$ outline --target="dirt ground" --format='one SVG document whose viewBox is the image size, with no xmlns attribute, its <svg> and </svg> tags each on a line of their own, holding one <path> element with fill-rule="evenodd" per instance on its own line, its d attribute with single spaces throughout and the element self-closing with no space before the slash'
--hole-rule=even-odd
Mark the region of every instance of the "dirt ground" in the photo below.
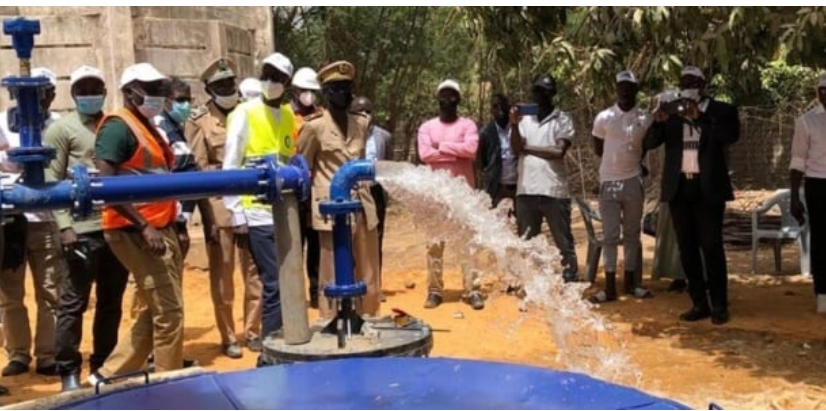
<svg viewBox="0 0 826 411">
<path fill-rule="evenodd" d="M 650 283 L 656 297 L 648 300 L 625 299 L 598 309 L 616 325 L 634 363 L 643 374 L 640 390 L 674 399 L 698 409 L 706 409 L 710 401 L 727 408 L 826 408 L 826 346 L 823 317 L 815 314 L 811 281 L 794 274 L 799 271 L 796 246 L 784 246 L 784 273 L 780 275 L 750 275 L 750 255 L 747 250 L 728 251 L 729 265 L 732 278 L 730 290 L 732 321 L 721 328 L 706 322 L 686 324 L 677 321 L 678 314 L 689 307 L 688 295 L 666 293 L 667 281 Z M 474 311 L 459 301 L 461 281 L 450 253 L 446 252 L 446 279 L 448 292 L 445 304 L 434 310 L 422 309 L 426 293 L 425 258 L 425 240 L 405 214 L 391 209 L 385 241 L 384 287 L 388 300 L 382 312 L 398 307 L 424 319 L 436 329 L 433 356 L 485 359 L 547 367 L 558 367 L 546 315 L 536 309 L 521 314 L 516 298 L 502 294 L 501 285 L 489 283 L 487 307 L 482 311 Z M 203 270 L 191 267 L 185 275 L 186 357 L 197 359 L 205 368 L 222 371 L 237 370 L 254 366 L 255 355 L 247 351 L 241 360 L 232 360 L 220 355 L 208 289 L 208 278 Z M 60 390 L 59 379 L 32 374 L 1 378 L 0 382 L 11 389 L 13 395 L 0 399 L 3 404 L 51 395 Z M 578 252 L 583 267 L 587 241 L 578 213 L 574 213 Z M 773 271 L 772 253 L 767 246 L 760 254 L 759 272 Z M 87 313 L 82 350 L 86 358 L 90 351 L 91 313 Z M 646 267 L 650 265 L 654 246 L 653 239 L 644 237 Z M 236 299 L 236 315 L 240 329 L 241 299 Z M 407 281 L 416 282 L 414 290 L 404 287 Z M 456 311 L 462 311 L 464 319 L 453 318 Z M 125 317 L 122 327 L 127 327 L 130 321 Z M 242 289 L 237 282 L 238 296 Z M 26 300 L 33 304 L 31 294 Z"/>
</svg>

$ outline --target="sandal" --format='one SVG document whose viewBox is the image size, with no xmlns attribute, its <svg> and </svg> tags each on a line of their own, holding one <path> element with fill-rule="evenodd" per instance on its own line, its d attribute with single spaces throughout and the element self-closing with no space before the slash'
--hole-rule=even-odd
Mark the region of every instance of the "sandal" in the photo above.
<svg viewBox="0 0 826 411">
<path fill-rule="evenodd" d="M 614 301 L 617 299 L 616 295 L 609 296 L 604 290 L 602 290 L 591 296 L 588 301 L 593 304 L 600 304 L 609 302 Z"/>
<path fill-rule="evenodd" d="M 648 299 L 653 298 L 653 293 L 649 290 L 645 288 L 639 287 L 638 287 L 634 289 L 633 293 L 634 297 L 638 298 L 639 299 Z"/>
</svg>

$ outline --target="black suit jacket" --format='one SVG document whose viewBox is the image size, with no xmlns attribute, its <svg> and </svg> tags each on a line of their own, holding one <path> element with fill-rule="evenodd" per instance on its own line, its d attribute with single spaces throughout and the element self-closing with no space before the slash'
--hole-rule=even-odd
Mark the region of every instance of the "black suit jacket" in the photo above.
<svg viewBox="0 0 826 411">
<path fill-rule="evenodd" d="M 706 109 L 695 123 L 701 130 L 698 154 L 700 173 L 699 178 L 705 201 L 723 202 L 733 200 L 734 196 L 729 174 L 727 155 L 728 147 L 738 141 L 740 136 L 740 123 L 737 107 L 726 103 L 711 100 Z M 683 145 L 683 126 L 687 120 L 679 116 L 670 116 L 666 122 L 655 123 L 649 130 L 644 143 L 646 149 L 650 150 L 665 144 L 665 159 L 662 178 L 661 201 L 671 201 L 676 195 L 679 187 L 682 171 Z"/>
<path fill-rule="evenodd" d="M 479 132 L 479 145 L 477 151 L 477 164 L 481 171 L 480 188 L 486 192 L 493 198 L 498 189 L 500 182 L 502 170 L 502 166 L 501 143 L 499 139 L 498 129 L 495 123 L 492 121 Z"/>
</svg>

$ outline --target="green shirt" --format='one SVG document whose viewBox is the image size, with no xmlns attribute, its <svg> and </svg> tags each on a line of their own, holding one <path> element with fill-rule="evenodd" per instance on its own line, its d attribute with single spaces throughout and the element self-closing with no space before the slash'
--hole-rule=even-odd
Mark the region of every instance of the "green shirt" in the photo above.
<svg viewBox="0 0 826 411">
<path fill-rule="evenodd" d="M 97 135 L 94 146 L 94 156 L 98 159 L 104 160 L 117 166 L 127 162 L 134 154 L 138 147 L 138 141 L 124 121 L 118 118 L 111 118 L 104 123 Z"/>
<path fill-rule="evenodd" d="M 61 181 L 67 179 L 72 168 L 79 165 L 85 166 L 93 171 L 95 167 L 93 160 L 95 141 L 96 118 L 73 112 L 57 121 L 48 127 L 44 136 L 43 145 L 56 148 L 56 157 L 49 164 L 45 171 L 47 181 Z M 98 214 L 83 221 L 74 222 L 68 210 L 55 210 L 53 214 L 56 222 L 61 230 L 72 227 L 79 233 L 87 233 L 101 230 L 101 216 Z"/>
</svg>

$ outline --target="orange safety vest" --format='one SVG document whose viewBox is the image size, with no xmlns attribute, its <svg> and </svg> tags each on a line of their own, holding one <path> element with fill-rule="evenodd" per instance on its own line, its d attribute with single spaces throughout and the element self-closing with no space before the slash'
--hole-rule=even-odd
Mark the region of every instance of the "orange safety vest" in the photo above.
<svg viewBox="0 0 826 411">
<path fill-rule="evenodd" d="M 162 174 L 169 173 L 174 163 L 174 156 L 169 146 L 160 137 L 156 137 L 152 130 L 148 129 L 140 119 L 128 109 L 122 108 L 116 112 L 106 115 L 100 123 L 101 127 L 108 119 L 117 118 L 124 121 L 138 142 L 138 146 L 131 158 L 120 166 L 119 174 Z M 168 226 L 176 220 L 177 206 L 175 201 L 157 202 L 134 204 L 136 209 L 151 226 L 158 228 L 163 228 Z M 117 229 L 132 226 L 133 223 L 110 206 L 104 206 L 102 216 L 102 226 L 104 230 Z"/>
</svg>

